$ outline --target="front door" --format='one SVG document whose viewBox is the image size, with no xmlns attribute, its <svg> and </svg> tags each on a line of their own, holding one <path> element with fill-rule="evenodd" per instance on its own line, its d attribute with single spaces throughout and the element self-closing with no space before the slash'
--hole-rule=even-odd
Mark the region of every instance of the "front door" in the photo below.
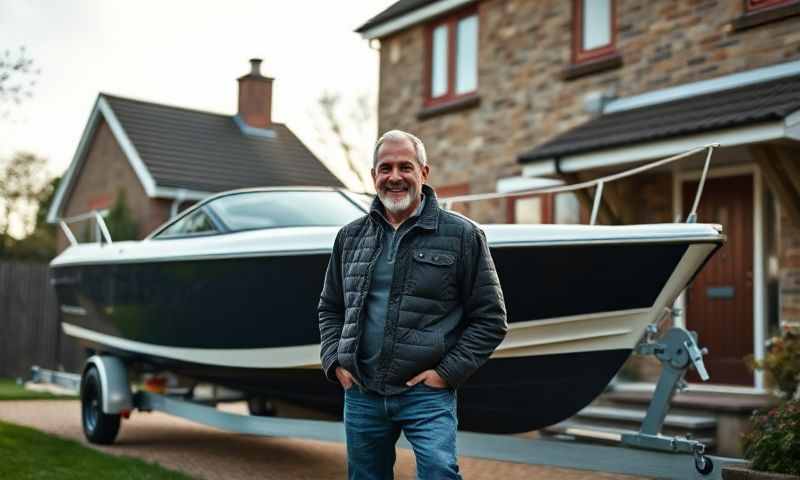
<svg viewBox="0 0 800 480">
<path fill-rule="evenodd" d="M 698 223 L 720 223 L 727 238 L 726 244 L 711 258 L 686 291 L 686 320 L 687 328 L 698 333 L 700 345 L 709 349 L 709 354 L 704 357 L 704 362 L 711 378 L 710 383 L 753 386 L 753 376 L 742 359 L 753 352 L 753 177 L 749 175 L 730 177 L 710 178 L 706 181 L 698 212 Z M 698 182 L 683 183 L 684 219 L 691 207 Z M 698 375 L 692 370 L 688 376 L 689 381 L 700 382 Z"/>
</svg>

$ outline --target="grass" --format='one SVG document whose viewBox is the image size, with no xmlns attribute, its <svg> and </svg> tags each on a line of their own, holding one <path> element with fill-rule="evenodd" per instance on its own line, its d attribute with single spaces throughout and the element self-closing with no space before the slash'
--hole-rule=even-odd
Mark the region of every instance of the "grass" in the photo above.
<svg viewBox="0 0 800 480">
<path fill-rule="evenodd" d="M 0 378 L 0 401 L 5 400 L 25 400 L 48 399 L 76 399 L 78 396 L 68 395 L 57 395 L 46 392 L 42 392 L 26 390 L 23 385 L 18 385 L 15 380 L 11 379 Z"/>
<path fill-rule="evenodd" d="M 7 423 L 0 421 L 0 478 L 20 480 L 46 480 L 50 479 L 79 480 L 159 480 L 163 479 L 178 480 L 191 480 L 187 475 L 136 459 L 114 456 L 85 447 L 74 441 L 53 437 L 36 430 Z"/>
</svg>

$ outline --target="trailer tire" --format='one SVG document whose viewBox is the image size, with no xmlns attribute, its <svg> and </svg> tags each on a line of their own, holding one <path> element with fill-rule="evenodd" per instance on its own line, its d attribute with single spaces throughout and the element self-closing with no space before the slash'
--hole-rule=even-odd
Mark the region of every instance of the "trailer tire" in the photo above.
<svg viewBox="0 0 800 480">
<path fill-rule="evenodd" d="M 704 476 L 710 474 L 714 470 L 714 466 L 713 461 L 708 457 L 703 455 L 695 459 L 695 467 L 699 474 L 704 475 Z"/>
<path fill-rule="evenodd" d="M 276 410 L 271 401 L 262 396 L 252 396 L 248 398 L 248 410 L 251 416 L 271 417 L 276 415 Z"/>
<path fill-rule="evenodd" d="M 81 386 L 81 403 L 82 425 L 85 436 L 90 443 L 108 445 L 114 443 L 120 427 L 120 414 L 107 414 L 102 411 L 102 406 L 103 388 L 99 373 L 95 366 L 90 366 L 84 373 Z"/>
</svg>

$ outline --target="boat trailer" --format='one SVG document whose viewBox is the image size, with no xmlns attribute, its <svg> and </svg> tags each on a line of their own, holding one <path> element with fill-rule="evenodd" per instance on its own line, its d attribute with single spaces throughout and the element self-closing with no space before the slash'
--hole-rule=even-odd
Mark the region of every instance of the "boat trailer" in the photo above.
<svg viewBox="0 0 800 480">
<path fill-rule="evenodd" d="M 661 362 L 662 372 L 639 432 L 616 436 L 617 445 L 592 444 L 543 438 L 526 438 L 521 436 L 458 432 L 457 448 L 460 455 L 503 461 L 667 479 L 721 479 L 722 466 L 728 464 L 744 464 L 745 460 L 706 455 L 704 443 L 689 438 L 665 436 L 660 433 L 674 393 L 687 387 L 683 379 L 689 367 L 695 368 L 703 380 L 709 379 L 703 363 L 705 351 L 698 346 L 696 335 L 682 328 L 672 328 L 654 340 L 657 329 L 652 324 L 635 351 L 641 355 L 653 355 Z M 160 394 L 146 391 L 132 391 L 127 368 L 122 360 L 112 355 L 95 355 L 88 359 L 81 376 L 33 367 L 33 382 L 56 384 L 81 393 L 84 432 L 93 423 L 95 429 L 106 429 L 93 437 L 87 433 L 87 438 L 94 443 L 113 443 L 118 430 L 120 417 L 127 417 L 134 409 L 144 412 L 158 411 L 231 432 L 263 436 L 299 438 L 344 443 L 346 439 L 342 422 L 250 416 L 224 412 L 211 405 L 194 402 L 189 395 Z M 403 448 L 411 447 L 402 437 L 398 445 Z"/>
</svg>

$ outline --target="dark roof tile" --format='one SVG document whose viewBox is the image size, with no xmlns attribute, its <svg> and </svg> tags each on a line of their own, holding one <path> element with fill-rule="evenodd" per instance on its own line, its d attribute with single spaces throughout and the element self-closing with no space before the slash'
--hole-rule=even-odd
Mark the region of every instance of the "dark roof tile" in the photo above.
<svg viewBox="0 0 800 480">
<path fill-rule="evenodd" d="M 800 75 L 797 75 L 706 94 L 675 100 L 670 102 L 602 115 L 568 131 L 518 157 L 522 163 L 588 152 L 605 148 L 618 147 L 673 137 L 782 119 L 800 109 Z"/>
<path fill-rule="evenodd" d="M 295 185 L 312 186 L 344 186 L 285 125 L 274 123 L 271 128 L 275 133 L 275 138 L 263 138 L 243 134 L 232 116 L 182 108 L 101 94 L 107 101 L 158 186 L 213 192 L 246 187 Z"/>
</svg>

